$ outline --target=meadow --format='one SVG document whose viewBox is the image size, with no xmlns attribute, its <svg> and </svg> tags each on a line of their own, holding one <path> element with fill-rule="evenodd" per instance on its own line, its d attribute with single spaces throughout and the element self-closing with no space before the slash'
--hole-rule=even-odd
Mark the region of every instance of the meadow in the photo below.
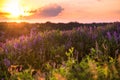
<svg viewBox="0 0 120 80">
<path fill-rule="evenodd" d="M 75 27 L 73 26 L 77 26 L 78 25 L 68 24 L 72 26 L 74 27 L 65 27 L 60 28 L 54 27 L 54 29 L 51 28 L 53 27 L 45 27 L 44 30 L 39 26 L 30 27 L 26 27 L 28 24 L 23 27 L 14 27 L 15 25 L 12 24 L 13 27 L 8 26 L 7 28 L 2 27 L 2 29 L 0 26 L 1 31 L 1 35 L 3 35 L 0 39 L 0 80 L 120 80 L 120 23 L 115 23 L 111 24 L 107 24 L 103 26 L 87 25 L 88 24 L 81 26 Z M 50 24 L 49 22 L 45 25 Z M 49 25 L 47 26 L 51 26 L 53 25 Z"/>
</svg>

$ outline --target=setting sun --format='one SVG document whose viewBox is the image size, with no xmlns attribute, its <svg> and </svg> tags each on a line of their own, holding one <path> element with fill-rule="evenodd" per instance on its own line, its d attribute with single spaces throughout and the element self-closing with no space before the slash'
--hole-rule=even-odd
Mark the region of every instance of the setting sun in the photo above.
<svg viewBox="0 0 120 80">
<path fill-rule="evenodd" d="M 22 6 L 21 7 L 20 0 L 13 0 L 11 1 L 6 3 L 4 7 L 3 8 L 4 11 L 10 14 L 11 15 L 9 15 L 6 17 L 13 18 L 18 18 L 22 16 L 29 16 L 31 14 L 29 13 L 28 13 L 26 8 Z"/>
</svg>

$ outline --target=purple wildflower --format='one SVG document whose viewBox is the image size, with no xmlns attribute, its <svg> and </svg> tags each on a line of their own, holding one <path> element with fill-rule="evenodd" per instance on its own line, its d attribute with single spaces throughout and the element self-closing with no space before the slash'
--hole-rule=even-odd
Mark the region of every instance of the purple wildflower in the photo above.
<svg viewBox="0 0 120 80">
<path fill-rule="evenodd" d="M 41 36 L 39 34 L 37 37 L 38 42 L 39 41 L 41 40 Z"/>
<path fill-rule="evenodd" d="M 4 43 L 2 46 L 2 47 L 5 53 L 8 53 L 8 49 Z"/>
<path fill-rule="evenodd" d="M 119 33 L 118 40 L 119 42 L 120 40 L 120 35 Z"/>
<path fill-rule="evenodd" d="M 27 43 L 29 48 L 33 47 L 32 46 L 32 45 L 31 41 L 27 41 L 29 42 Z"/>
<path fill-rule="evenodd" d="M 31 29 L 30 34 L 31 37 L 35 35 L 36 34 L 36 30 L 37 30 L 35 27 Z"/>
<path fill-rule="evenodd" d="M 25 36 L 24 35 L 19 38 L 20 39 L 20 43 L 21 42 L 25 40 Z"/>
<path fill-rule="evenodd" d="M 89 30 L 90 35 L 93 31 L 91 26 L 89 29 Z"/>
<path fill-rule="evenodd" d="M 107 32 L 107 36 L 110 41 L 112 38 L 111 33 L 109 32 Z"/>
<path fill-rule="evenodd" d="M 115 31 L 113 35 L 114 35 L 114 38 L 117 44 L 118 41 L 118 35 L 116 31 Z"/>
<path fill-rule="evenodd" d="M 96 40 L 97 36 L 97 34 L 93 34 L 92 37 L 93 40 Z"/>
<path fill-rule="evenodd" d="M 36 45 L 37 43 L 37 39 L 33 39 L 33 45 Z"/>
<path fill-rule="evenodd" d="M 15 49 L 18 49 L 19 48 L 19 44 L 17 43 L 15 43 L 14 46 Z"/>
<path fill-rule="evenodd" d="M 10 60 L 9 60 L 6 58 L 3 60 L 6 67 L 9 67 L 11 65 Z"/>
<path fill-rule="evenodd" d="M 4 51 L 6 52 L 4 53 L 8 53 L 8 49 L 6 47 Z"/>
<path fill-rule="evenodd" d="M 22 47 L 24 50 L 28 48 L 27 47 L 26 45 L 22 45 L 24 46 Z"/>
<path fill-rule="evenodd" d="M 3 77 L 1 80 L 5 80 Z"/>
</svg>

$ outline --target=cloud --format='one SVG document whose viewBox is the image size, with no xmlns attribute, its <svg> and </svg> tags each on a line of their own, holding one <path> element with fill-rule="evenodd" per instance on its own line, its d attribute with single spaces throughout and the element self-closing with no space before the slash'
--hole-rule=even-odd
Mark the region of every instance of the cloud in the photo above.
<svg viewBox="0 0 120 80">
<path fill-rule="evenodd" d="M 6 12 L 1 12 L 0 10 L 0 21 L 3 21 L 8 19 L 7 16 L 11 14 Z"/>
<path fill-rule="evenodd" d="M 48 5 L 50 6 L 43 7 L 40 11 L 40 15 L 44 17 L 54 17 L 60 14 L 63 10 L 63 8 L 61 6 L 57 5 Z"/>
<path fill-rule="evenodd" d="M 102 0 L 98 0 L 96 1 L 100 1 Z"/>
<path fill-rule="evenodd" d="M 64 9 L 59 5 L 55 4 L 51 4 L 53 5 L 48 5 L 40 8 L 36 10 L 32 10 L 28 12 L 34 14 L 28 17 L 25 18 L 42 18 L 55 17 L 59 15 Z"/>
<path fill-rule="evenodd" d="M 11 14 L 10 13 L 4 12 L 0 12 L 0 17 L 6 16 Z"/>
<path fill-rule="evenodd" d="M 120 14 L 120 10 L 116 10 L 116 11 L 113 12 L 119 14 Z"/>
</svg>

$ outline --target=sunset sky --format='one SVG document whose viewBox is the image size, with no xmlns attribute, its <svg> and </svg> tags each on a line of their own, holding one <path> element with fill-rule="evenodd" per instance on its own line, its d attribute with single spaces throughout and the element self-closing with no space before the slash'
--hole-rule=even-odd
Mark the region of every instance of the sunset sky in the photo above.
<svg viewBox="0 0 120 80">
<path fill-rule="evenodd" d="M 48 21 L 55 22 L 68 22 L 72 21 L 85 22 L 109 22 L 120 21 L 120 0 L 0 0 L 0 21 L 20 21 L 37 22 L 44 22 Z"/>
</svg>

